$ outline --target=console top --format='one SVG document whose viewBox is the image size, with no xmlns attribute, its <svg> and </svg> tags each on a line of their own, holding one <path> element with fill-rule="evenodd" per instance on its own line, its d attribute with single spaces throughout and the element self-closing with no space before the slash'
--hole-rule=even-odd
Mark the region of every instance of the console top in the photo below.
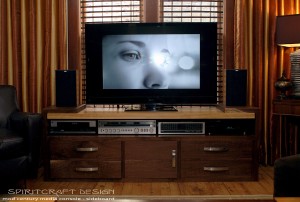
<svg viewBox="0 0 300 202">
<path fill-rule="evenodd" d="M 110 107 L 88 107 L 78 112 L 72 113 L 60 112 L 59 109 L 47 111 L 47 119 L 157 119 L 155 120 L 162 119 L 255 119 L 255 113 L 253 110 L 249 110 L 234 108 L 228 108 L 225 110 L 221 110 L 220 108 L 213 106 L 181 106 L 177 108 L 177 112 L 153 111 L 124 112 L 124 108 Z"/>
</svg>

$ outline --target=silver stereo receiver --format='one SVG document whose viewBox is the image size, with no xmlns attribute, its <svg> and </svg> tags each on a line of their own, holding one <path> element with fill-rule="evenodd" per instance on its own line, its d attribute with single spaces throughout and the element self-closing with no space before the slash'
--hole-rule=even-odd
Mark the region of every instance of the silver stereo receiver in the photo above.
<svg viewBox="0 0 300 202">
<path fill-rule="evenodd" d="M 156 133 L 156 121 L 154 120 L 98 120 L 98 134 L 138 134 L 151 135 L 155 135 Z"/>
<path fill-rule="evenodd" d="M 205 134 L 205 122 L 159 122 L 158 125 L 158 133 L 159 135 L 168 134 Z"/>
</svg>

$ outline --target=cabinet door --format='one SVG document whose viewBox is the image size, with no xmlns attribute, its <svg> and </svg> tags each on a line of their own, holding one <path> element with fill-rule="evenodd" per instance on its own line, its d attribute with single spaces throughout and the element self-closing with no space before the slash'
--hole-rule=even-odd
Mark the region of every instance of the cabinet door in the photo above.
<svg viewBox="0 0 300 202">
<path fill-rule="evenodd" d="M 177 178 L 177 163 L 178 159 L 177 154 L 177 141 L 129 141 L 125 143 L 125 178 Z"/>
</svg>

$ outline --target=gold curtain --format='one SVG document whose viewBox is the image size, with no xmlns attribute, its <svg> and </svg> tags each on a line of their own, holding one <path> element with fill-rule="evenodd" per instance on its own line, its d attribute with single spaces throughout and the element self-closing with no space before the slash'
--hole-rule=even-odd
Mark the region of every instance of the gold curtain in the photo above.
<svg viewBox="0 0 300 202">
<path fill-rule="evenodd" d="M 42 108 L 54 104 L 55 95 L 55 69 L 66 69 L 67 65 L 67 33 L 66 22 L 67 0 L 6 0 L 4 1 L 0 0 L 0 7 L 0 84 L 8 84 L 16 86 L 21 109 L 25 111 L 36 112 L 41 112 Z"/>
<path fill-rule="evenodd" d="M 235 0 L 235 16 L 234 27 L 235 33 L 234 40 L 234 58 L 235 68 L 244 68 L 248 70 L 248 102 L 250 106 L 260 107 L 261 111 L 260 118 L 262 126 L 260 129 L 260 162 L 266 164 L 271 164 L 274 160 L 271 154 L 274 146 L 274 137 L 272 137 L 272 100 L 276 97 L 277 93 L 274 88 L 274 84 L 281 75 L 284 69 L 289 77 L 290 73 L 289 55 L 294 49 L 278 47 L 275 42 L 276 22 L 276 16 L 294 14 L 299 14 L 300 6 L 300 0 L 263 0 Z"/>
</svg>

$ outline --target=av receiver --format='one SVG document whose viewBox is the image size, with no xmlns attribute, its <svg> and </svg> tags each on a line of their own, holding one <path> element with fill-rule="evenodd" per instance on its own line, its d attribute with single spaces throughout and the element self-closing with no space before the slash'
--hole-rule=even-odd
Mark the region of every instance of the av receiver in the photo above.
<svg viewBox="0 0 300 202">
<path fill-rule="evenodd" d="M 98 134 L 136 134 L 151 135 L 155 135 L 156 133 L 156 121 L 154 120 L 98 120 Z"/>
</svg>

